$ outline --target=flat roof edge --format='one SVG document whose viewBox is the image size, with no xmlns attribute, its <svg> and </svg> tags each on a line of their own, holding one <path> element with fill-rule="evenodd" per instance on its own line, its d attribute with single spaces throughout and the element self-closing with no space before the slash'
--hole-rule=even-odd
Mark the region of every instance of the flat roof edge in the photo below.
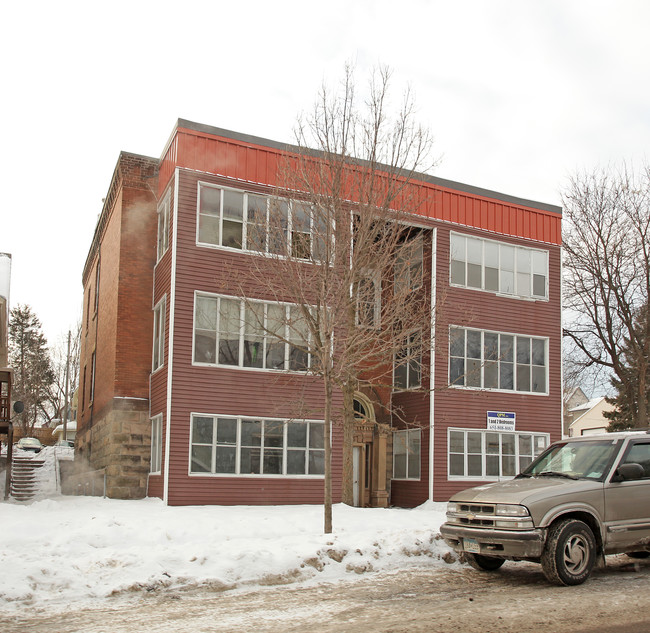
<svg viewBox="0 0 650 633">
<path fill-rule="evenodd" d="M 440 187 L 500 201 L 510 204 L 527 207 L 552 213 L 562 215 L 562 207 L 555 205 L 531 200 L 467 184 L 422 173 L 416 172 L 417 179 Z M 222 137 L 242 142 L 284 151 L 291 151 L 297 153 L 303 153 L 305 149 L 289 143 L 283 143 L 252 135 L 241 133 L 226 129 L 199 123 L 179 118 L 176 127 Z M 320 154 L 318 150 L 309 149 L 316 154 Z"/>
</svg>

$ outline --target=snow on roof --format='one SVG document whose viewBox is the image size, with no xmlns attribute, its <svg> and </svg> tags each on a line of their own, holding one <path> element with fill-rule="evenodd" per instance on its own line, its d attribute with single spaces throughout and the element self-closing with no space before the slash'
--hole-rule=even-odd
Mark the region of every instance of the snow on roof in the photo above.
<svg viewBox="0 0 650 633">
<path fill-rule="evenodd" d="M 77 430 L 77 427 L 76 420 L 72 421 L 68 421 L 66 426 L 66 430 L 69 431 Z M 63 431 L 63 424 L 59 424 L 54 428 L 53 433 L 54 434 L 58 433 Z"/>
<path fill-rule="evenodd" d="M 604 396 L 602 397 L 595 398 L 583 404 L 577 406 L 569 410 L 570 412 L 583 411 L 587 411 L 592 409 L 602 402 L 605 398 Z"/>
</svg>

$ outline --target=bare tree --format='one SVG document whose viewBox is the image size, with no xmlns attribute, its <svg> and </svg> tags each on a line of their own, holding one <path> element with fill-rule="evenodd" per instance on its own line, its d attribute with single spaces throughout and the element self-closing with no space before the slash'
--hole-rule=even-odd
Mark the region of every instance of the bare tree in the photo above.
<svg viewBox="0 0 650 633">
<path fill-rule="evenodd" d="M 414 386 L 422 372 L 422 359 L 430 346 L 431 307 L 429 293 L 416 260 L 422 261 L 423 236 L 413 220 L 422 201 L 411 181 L 415 172 L 432 168 L 430 132 L 415 123 L 413 97 L 407 92 L 398 113 L 391 118 L 388 105 L 390 72 L 384 68 L 373 73 L 365 105 L 358 106 L 352 70 L 348 66 L 339 91 L 322 87 L 313 111 L 299 120 L 296 133 L 298 148 L 290 153 L 280 173 L 280 186 L 268 206 L 248 201 L 247 247 L 264 252 L 267 256 L 250 259 L 238 293 L 245 303 L 246 351 L 254 344 L 264 345 L 266 355 L 273 350 L 273 341 L 289 345 L 289 368 L 320 376 L 324 395 L 324 465 L 325 533 L 332 531 L 331 428 L 334 423 L 342 425 L 344 441 L 343 501 L 352 502 L 352 437 L 355 423 L 353 395 L 364 380 L 393 388 L 393 376 L 404 390 Z M 251 296 L 290 306 L 277 311 L 257 305 Z"/>
<path fill-rule="evenodd" d="M 70 420 L 70 411 L 63 411 L 67 403 L 69 409 L 79 382 L 81 327 L 81 322 L 78 322 L 74 329 L 65 338 L 61 338 L 51 352 L 51 357 L 54 379 L 50 391 L 49 398 L 52 416 L 62 419 Z M 68 386 L 66 396 L 66 382 Z M 68 339 L 70 343 L 68 348 Z"/>
<path fill-rule="evenodd" d="M 629 394 L 627 401 L 639 403 L 631 417 L 636 428 L 649 426 L 646 398 L 650 359 L 650 321 L 639 319 L 643 307 L 647 305 L 650 288 L 650 168 L 646 167 L 638 175 L 625 168 L 615 172 L 611 170 L 595 171 L 572 178 L 563 196 L 565 218 L 564 255 L 565 312 L 567 320 L 564 335 L 569 337 L 581 354 L 584 367 L 602 367 L 611 372 L 617 381 L 618 389 Z M 634 381 L 626 368 L 630 365 L 635 368 Z"/>
</svg>

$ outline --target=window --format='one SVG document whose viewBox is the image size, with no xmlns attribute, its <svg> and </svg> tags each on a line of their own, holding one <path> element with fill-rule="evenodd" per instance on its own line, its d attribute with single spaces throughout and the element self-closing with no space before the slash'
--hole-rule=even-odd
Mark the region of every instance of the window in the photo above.
<svg viewBox="0 0 650 633">
<path fill-rule="evenodd" d="M 230 366 L 277 370 L 306 371 L 311 366 L 311 356 L 308 351 L 309 331 L 299 307 L 284 304 L 261 302 L 248 302 L 228 297 L 197 294 L 195 298 L 194 323 L 194 362 L 201 364 Z"/>
<path fill-rule="evenodd" d="M 158 262 L 167 250 L 169 243 L 169 229 L 170 207 L 170 196 L 168 193 L 163 200 L 158 209 L 158 221 L 157 244 L 157 260 Z"/>
<path fill-rule="evenodd" d="M 164 364 L 165 323 L 166 299 L 164 298 L 155 306 L 154 311 L 153 338 L 152 371 L 154 372 Z"/>
<path fill-rule="evenodd" d="M 198 220 L 197 241 L 202 244 L 259 252 L 265 252 L 291 256 L 302 259 L 320 259 L 324 252 L 322 238 L 313 236 L 316 229 L 312 209 L 307 203 L 292 201 L 236 190 L 217 187 L 206 183 L 199 183 L 198 202 Z"/>
<path fill-rule="evenodd" d="M 411 430 L 395 431 L 393 434 L 393 479 L 420 479 L 420 465 L 421 457 L 420 453 L 421 441 L 421 429 L 409 429 Z"/>
<path fill-rule="evenodd" d="M 448 429 L 448 478 L 483 479 L 498 479 L 504 477 L 513 477 L 524 469 L 549 445 L 549 434 L 538 434 L 527 432 L 504 432 L 487 430 L 459 429 Z"/>
<path fill-rule="evenodd" d="M 90 387 L 89 402 L 91 405 L 94 401 L 95 380 L 96 374 L 96 353 L 94 350 L 92 354 L 91 365 L 91 372 Z"/>
<path fill-rule="evenodd" d="M 417 237 L 404 243 L 400 246 L 396 256 L 395 269 L 395 293 L 405 292 L 418 289 L 422 286 L 423 280 L 423 241 L 422 237 Z"/>
<path fill-rule="evenodd" d="M 98 309 L 99 303 L 99 293 L 100 271 L 100 266 L 101 260 L 98 260 L 97 267 L 96 265 L 95 286 L 94 307 L 94 311 L 96 314 Z"/>
<path fill-rule="evenodd" d="M 394 388 L 404 390 L 416 388 L 420 387 L 422 358 L 421 357 L 421 335 L 419 331 L 412 332 L 407 335 L 405 344 L 401 350 L 395 355 L 394 364 Z"/>
<path fill-rule="evenodd" d="M 634 443 L 629 446 L 621 464 L 636 463 L 640 464 L 644 470 L 643 478 L 646 479 L 650 478 L 650 443 Z"/>
<path fill-rule="evenodd" d="M 547 379 L 548 372 L 547 349 L 548 339 L 526 336 L 456 327 L 450 327 L 449 361 L 449 382 L 452 386 L 487 389 L 515 391 L 548 394 Z"/>
<path fill-rule="evenodd" d="M 162 458 L 162 415 L 158 415 L 151 419 L 151 449 L 150 472 L 152 474 L 158 474 L 161 472 Z"/>
<path fill-rule="evenodd" d="M 203 415 L 192 415 L 190 473 L 195 474 L 258 475 L 277 476 L 324 475 L 323 423 L 311 421 L 302 422 L 268 419 Z"/>
<path fill-rule="evenodd" d="M 499 242 L 452 233 L 450 235 L 450 280 L 453 285 L 522 297 L 529 297 L 540 299 L 548 299 L 548 251 L 515 246 Z"/>
<path fill-rule="evenodd" d="M 357 283 L 356 294 L 356 315 L 357 325 L 369 328 L 378 328 L 380 324 L 381 302 L 381 282 L 380 275 L 378 270 L 367 270 L 361 280 Z"/>
</svg>

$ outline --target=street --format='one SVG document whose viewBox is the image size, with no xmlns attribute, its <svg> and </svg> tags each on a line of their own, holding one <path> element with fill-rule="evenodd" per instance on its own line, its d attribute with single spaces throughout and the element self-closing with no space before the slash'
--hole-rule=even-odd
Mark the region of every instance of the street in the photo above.
<svg viewBox="0 0 650 633">
<path fill-rule="evenodd" d="M 538 565 L 527 563 L 508 563 L 497 573 L 481 573 L 464 566 L 421 568 L 390 574 L 369 574 L 357 580 L 316 586 L 274 585 L 279 579 L 268 578 L 269 586 L 224 591 L 220 586 L 155 591 L 114 596 L 91 608 L 71 610 L 54 615 L 22 612 L 20 617 L 0 616 L 0 629 L 5 633 L 134 633 L 157 632 L 300 633 L 304 632 L 325 633 L 341 632 L 350 633 L 486 633 L 547 631 L 569 633 L 642 632 L 650 629 L 650 561 L 633 561 L 622 555 L 608 558 L 607 568 L 596 570 L 588 583 L 575 587 L 558 587 L 547 584 Z"/>
</svg>

